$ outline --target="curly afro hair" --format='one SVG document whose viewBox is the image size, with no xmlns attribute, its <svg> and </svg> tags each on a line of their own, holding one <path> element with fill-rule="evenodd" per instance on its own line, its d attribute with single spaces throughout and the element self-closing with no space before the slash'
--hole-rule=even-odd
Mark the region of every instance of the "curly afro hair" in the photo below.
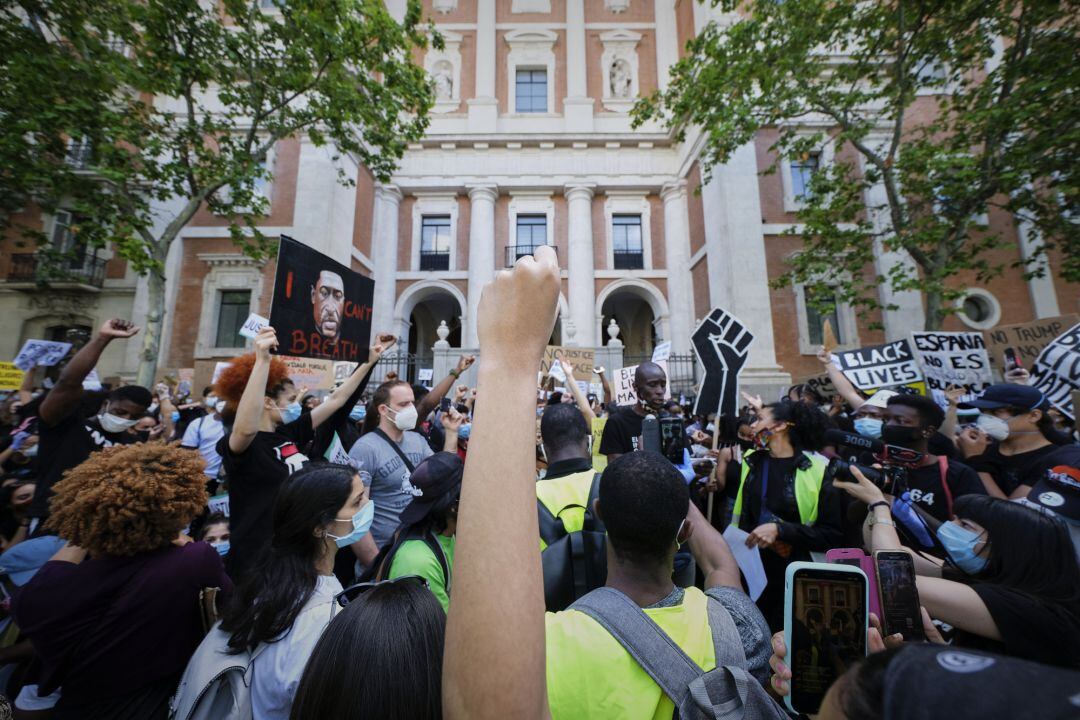
<svg viewBox="0 0 1080 720">
<path fill-rule="evenodd" d="M 214 389 L 218 396 L 232 406 L 238 405 L 252 371 L 255 361 L 255 353 L 249 353 L 237 358 L 222 371 L 214 385 Z M 267 397 L 273 397 L 284 388 L 286 384 L 292 382 L 288 375 L 288 368 L 280 357 L 272 356 L 265 393 Z"/>
<path fill-rule="evenodd" d="M 177 538 L 178 533 L 204 509 L 208 500 L 204 471 L 205 463 L 196 451 L 158 443 L 138 443 L 114 446 L 93 454 L 83 463 L 64 473 L 63 479 L 54 486 L 55 495 L 51 500 L 51 515 L 46 525 L 64 539 L 95 554 L 118 556 L 130 556 L 164 547 Z"/>
</svg>

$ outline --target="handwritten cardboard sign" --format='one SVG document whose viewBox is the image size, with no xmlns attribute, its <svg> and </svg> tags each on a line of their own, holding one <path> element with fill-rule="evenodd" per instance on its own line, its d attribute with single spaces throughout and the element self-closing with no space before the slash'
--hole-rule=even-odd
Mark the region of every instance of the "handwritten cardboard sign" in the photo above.
<svg viewBox="0 0 1080 720">
<path fill-rule="evenodd" d="M 1069 328 L 1080 322 L 1080 316 L 1073 314 L 1041 319 L 1023 323 L 997 326 L 983 333 L 991 363 L 1000 375 L 1004 370 L 1004 361 L 1003 354 L 1006 347 L 1013 347 L 1024 368 L 1031 370 L 1043 349 Z"/>
<path fill-rule="evenodd" d="M 18 390 L 23 382 L 24 374 L 13 362 L 0 362 L 0 390 Z"/>
<path fill-rule="evenodd" d="M 927 389 L 935 401 L 944 408 L 949 407 L 944 391 L 951 386 L 963 387 L 965 392 L 961 403 L 973 399 L 993 382 L 989 359 L 982 334 L 975 332 L 912 332 L 911 336 L 916 356 L 921 363 Z"/>
<path fill-rule="evenodd" d="M 320 389 L 330 389 L 334 387 L 334 362 L 329 360 L 299 357 L 281 357 L 288 369 L 288 375 L 297 388 L 305 387 L 309 390 Z"/>
<path fill-rule="evenodd" d="M 595 350 L 590 348 L 559 346 L 547 346 L 544 356 L 541 363 L 540 371 L 546 375 L 550 374 L 553 366 L 558 366 L 558 360 L 563 359 L 571 364 L 576 379 L 591 380 L 595 359 Z"/>
<path fill-rule="evenodd" d="M 637 401 L 637 396 L 634 387 L 634 378 L 638 365 L 635 365 L 615 370 L 615 383 L 613 388 L 615 395 L 615 405 L 634 405 Z M 655 363 L 662 368 L 666 377 L 669 371 L 666 360 Z M 670 399 L 670 378 L 665 388 L 665 399 Z"/>
</svg>

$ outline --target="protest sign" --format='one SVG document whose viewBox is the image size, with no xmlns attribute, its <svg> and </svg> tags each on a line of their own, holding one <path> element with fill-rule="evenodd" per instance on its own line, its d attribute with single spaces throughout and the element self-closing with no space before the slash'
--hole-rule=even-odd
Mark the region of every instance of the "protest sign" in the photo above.
<svg viewBox="0 0 1080 720">
<path fill-rule="evenodd" d="M 13 362 L 0 362 L 0 390 L 19 390 L 23 381 L 24 374 Z"/>
<path fill-rule="evenodd" d="M 884 388 L 894 389 L 905 386 L 921 394 L 925 394 L 925 386 L 921 370 L 908 340 L 904 339 L 888 343 L 842 351 L 834 355 L 845 376 L 859 389 L 868 394 Z"/>
<path fill-rule="evenodd" d="M 222 371 L 230 364 L 232 358 L 213 358 L 215 359 L 195 360 L 194 362 L 192 386 L 198 388 L 200 392 L 203 388 L 213 385 Z"/>
<path fill-rule="evenodd" d="M 694 414 L 705 416 L 715 413 L 730 416 L 738 415 L 740 400 L 739 396 L 738 375 L 746 361 L 748 352 L 755 337 L 744 324 L 722 308 L 715 308 L 697 327 L 692 337 L 695 352 L 705 371 L 700 390 L 695 401 Z"/>
<path fill-rule="evenodd" d="M 666 341 L 657 345 L 654 349 L 651 360 L 654 362 L 667 361 L 670 357 L 672 345 L 670 341 Z"/>
<path fill-rule="evenodd" d="M 254 339 L 263 328 L 269 325 L 269 319 L 255 313 L 251 313 L 239 331 L 240 335 L 247 338 Z"/>
<path fill-rule="evenodd" d="M 982 334 L 975 332 L 911 332 L 911 338 L 917 358 L 921 364 L 928 392 L 937 403 L 944 408 L 948 408 L 945 390 L 951 386 L 963 387 L 965 393 L 960 401 L 965 402 L 974 398 L 993 382 L 988 356 Z"/>
<path fill-rule="evenodd" d="M 359 364 L 345 361 L 338 361 L 333 363 L 333 379 L 334 385 L 338 385 L 348 379 Z"/>
<path fill-rule="evenodd" d="M 1004 372 L 1004 361 L 1003 354 L 1006 347 L 1013 347 L 1023 367 L 1030 371 L 1044 348 L 1069 328 L 1080 322 L 1080 316 L 1072 314 L 1057 317 L 1045 318 L 1024 323 L 998 326 L 983 332 L 984 338 L 991 362 L 999 374 Z"/>
<path fill-rule="evenodd" d="M 827 400 L 839 394 L 834 384 L 828 374 L 819 374 L 821 375 L 808 376 L 795 380 L 795 384 L 804 384 Z"/>
<path fill-rule="evenodd" d="M 177 396 L 182 398 L 191 396 L 194 378 L 194 368 L 179 368 L 177 372 L 178 385 L 177 386 Z M 201 395 L 202 388 L 199 389 Z"/>
<path fill-rule="evenodd" d="M 1073 403 L 1072 393 L 1080 388 L 1080 322 L 1056 338 L 1043 349 L 1035 363 L 1032 372 L 1032 385 L 1044 393 L 1049 402 L 1071 418 L 1076 419 L 1076 409 Z"/>
<path fill-rule="evenodd" d="M 210 513 L 223 513 L 227 518 L 230 514 L 230 503 L 228 494 L 220 494 L 210 498 L 208 502 L 208 508 Z"/>
<path fill-rule="evenodd" d="M 615 383 L 613 388 L 615 395 L 615 405 L 634 405 L 637 401 L 637 396 L 634 387 L 634 378 L 638 365 L 627 367 L 615 370 Z M 664 372 L 666 377 L 668 373 L 668 366 L 666 360 L 656 363 Z M 665 388 L 665 399 L 670 399 L 670 378 Z"/>
<path fill-rule="evenodd" d="M 24 372 L 36 366 L 54 366 L 65 357 L 72 347 L 72 343 L 30 339 L 25 342 L 22 348 L 12 362 L 16 367 Z"/>
<path fill-rule="evenodd" d="M 576 379 L 590 380 L 592 376 L 595 358 L 595 350 L 591 348 L 556 346 L 547 346 L 546 350 L 541 363 L 540 371 L 546 375 L 550 373 L 553 366 L 558 366 L 558 359 L 564 359 L 571 365 Z"/>
<path fill-rule="evenodd" d="M 598 417 L 593 420 L 591 431 L 592 439 L 591 452 L 593 463 L 593 469 L 597 472 L 601 472 L 607 467 L 607 457 L 599 452 L 602 438 L 607 419 L 606 417 L 600 418 Z"/>
<path fill-rule="evenodd" d="M 554 378 L 557 382 L 565 383 L 567 379 L 566 375 L 560 363 L 556 361 L 557 362 L 552 362 L 548 370 L 549 377 Z"/>
<path fill-rule="evenodd" d="M 322 389 L 330 389 L 334 387 L 334 362 L 329 360 L 300 357 L 281 357 L 287 367 L 288 375 L 297 388 L 305 388 L 309 390 Z"/>
<path fill-rule="evenodd" d="M 374 282 L 326 256 L 290 238 L 282 236 L 279 248 L 274 292 L 270 313 L 270 323 L 275 329 L 279 343 L 277 352 L 286 356 L 362 362 L 367 359 L 371 329 Z"/>
<path fill-rule="evenodd" d="M 434 372 L 434 368 L 422 368 L 418 370 L 417 379 L 420 384 L 429 384 L 433 382 Z"/>
</svg>

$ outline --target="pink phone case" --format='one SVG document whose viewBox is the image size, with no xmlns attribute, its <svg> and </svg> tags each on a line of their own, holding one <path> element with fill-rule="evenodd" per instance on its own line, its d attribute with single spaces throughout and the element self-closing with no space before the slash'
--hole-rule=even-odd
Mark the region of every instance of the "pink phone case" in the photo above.
<svg viewBox="0 0 1080 720">
<path fill-rule="evenodd" d="M 860 548 L 839 548 L 826 551 L 826 561 L 833 563 L 848 559 L 858 559 L 860 567 L 866 576 L 868 581 L 869 611 L 881 619 L 880 599 L 877 582 L 877 577 L 873 558 L 865 554 Z"/>
</svg>

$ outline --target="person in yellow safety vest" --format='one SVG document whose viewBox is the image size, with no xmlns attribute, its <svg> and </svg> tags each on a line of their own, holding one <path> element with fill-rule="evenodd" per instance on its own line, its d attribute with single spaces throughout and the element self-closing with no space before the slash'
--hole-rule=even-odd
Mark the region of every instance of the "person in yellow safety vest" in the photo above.
<svg viewBox="0 0 1080 720">
<path fill-rule="evenodd" d="M 773 630 L 781 629 L 783 621 L 785 571 L 789 562 L 811 560 L 810 551 L 824 552 L 840 545 L 843 537 L 841 496 L 833 488 L 827 460 L 816 452 L 823 446 L 828 420 L 822 411 L 804 402 L 783 401 L 763 407 L 751 427 L 756 449 L 746 453 L 738 470 L 739 484 L 731 523 L 748 533 L 747 546 L 760 548 L 768 583 L 757 603 Z"/>
<path fill-rule="evenodd" d="M 595 474 L 590 453 L 591 433 L 583 415 L 576 406 L 563 403 L 547 407 L 540 423 L 541 447 L 547 461 L 547 474 L 536 483 L 537 499 L 556 519 L 560 519 L 567 533 L 582 530 L 587 502 Z M 545 549 L 546 543 L 541 538 L 541 550 Z"/>
<path fill-rule="evenodd" d="M 742 589 L 738 568 L 725 541 L 690 501 L 685 479 L 664 456 L 646 450 L 622 455 L 608 465 L 603 476 L 595 512 L 603 519 L 608 532 L 606 585 L 628 595 L 704 672 L 715 668 L 715 653 L 707 613 L 707 596 L 717 599 L 735 620 L 747 661 L 746 670 L 765 686 L 767 682 L 768 633 L 764 620 Z M 672 718 L 675 705 L 606 628 L 579 610 L 546 613 L 546 670 L 548 703 L 553 720 L 656 720 Z M 695 587 L 679 588 L 671 580 L 677 544 L 688 542 L 698 565 L 705 574 L 705 593 Z"/>
</svg>

